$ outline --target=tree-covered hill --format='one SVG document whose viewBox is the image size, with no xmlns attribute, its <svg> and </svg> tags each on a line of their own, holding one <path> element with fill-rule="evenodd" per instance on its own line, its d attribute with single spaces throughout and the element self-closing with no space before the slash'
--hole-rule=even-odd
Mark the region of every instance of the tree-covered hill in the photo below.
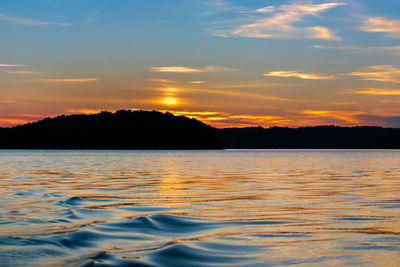
<svg viewBox="0 0 400 267">
<path fill-rule="evenodd" d="M 36 122 L 10 128 L 0 128 L 0 148 L 38 148 L 61 149 L 218 149 L 222 147 L 217 130 L 197 120 L 181 116 L 175 116 L 170 113 L 163 113 L 155 111 L 139 111 L 121 110 L 114 113 L 107 112 L 91 115 L 64 115 L 53 118 L 48 118 Z"/>
<path fill-rule="evenodd" d="M 275 127 L 267 128 L 257 127 L 235 128 L 228 128 L 219 130 L 221 138 L 224 142 L 224 147 L 229 148 L 268 148 L 272 149 L 287 148 L 335 148 L 339 149 L 354 148 L 366 149 L 369 148 L 373 149 L 388 148 L 400 148 L 400 129 L 394 128 L 386 128 L 365 126 L 359 127 L 318 126 L 314 127 L 291 128 L 281 127 Z"/>
<path fill-rule="evenodd" d="M 90 115 L 64 115 L 10 128 L 0 128 L 0 149 L 212 149 L 233 148 L 260 149 L 267 148 L 271 149 L 308 148 L 335 148 L 339 149 L 354 148 L 372 149 L 383 148 L 400 148 L 400 129 L 363 126 L 359 127 L 322 126 L 297 128 L 277 127 L 266 128 L 258 127 L 232 128 L 218 129 L 214 128 L 194 119 L 156 111 L 139 111 L 121 110 L 113 113 L 106 112 Z"/>
</svg>

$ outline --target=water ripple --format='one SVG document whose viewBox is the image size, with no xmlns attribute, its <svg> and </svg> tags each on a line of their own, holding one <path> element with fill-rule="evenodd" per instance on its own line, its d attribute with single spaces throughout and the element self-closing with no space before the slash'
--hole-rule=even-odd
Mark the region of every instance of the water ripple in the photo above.
<svg viewBox="0 0 400 267">
<path fill-rule="evenodd" d="M 379 265 L 400 266 L 400 217 L 399 210 L 400 174 L 400 151 L 271 150 L 260 151 L 0 151 L 0 266 L 224 266 L 276 266 L 291 265 L 310 266 Z"/>
</svg>

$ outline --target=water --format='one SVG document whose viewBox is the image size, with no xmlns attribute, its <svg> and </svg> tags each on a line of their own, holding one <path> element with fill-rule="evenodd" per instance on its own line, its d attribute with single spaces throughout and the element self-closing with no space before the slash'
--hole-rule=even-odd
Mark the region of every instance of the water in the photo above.
<svg viewBox="0 0 400 267">
<path fill-rule="evenodd" d="M 398 266 L 400 262 L 400 151 L 276 150 L 180 151 L 3 151 L 0 156 L 0 266 L 244 266 L 279 266 L 283 265 L 310 266 Z"/>
</svg>

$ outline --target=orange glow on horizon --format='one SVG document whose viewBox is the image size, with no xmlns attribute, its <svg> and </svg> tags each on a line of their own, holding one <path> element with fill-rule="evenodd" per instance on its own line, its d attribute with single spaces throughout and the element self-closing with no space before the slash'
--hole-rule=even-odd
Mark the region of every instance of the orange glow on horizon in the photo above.
<svg viewBox="0 0 400 267">
<path fill-rule="evenodd" d="M 360 111 L 314 110 L 304 110 L 300 112 L 294 112 L 286 116 L 270 115 L 234 114 L 225 112 L 211 111 L 193 111 L 171 110 L 158 110 L 162 113 L 169 112 L 177 116 L 185 116 L 190 118 L 194 118 L 204 123 L 217 128 L 243 127 L 260 126 L 266 128 L 275 126 L 280 127 L 300 127 L 326 125 L 351 126 L 377 125 L 375 121 L 369 122 L 361 117 L 367 113 Z M 46 114 L 40 115 L 32 114 L 16 113 L 0 119 L 0 127 L 10 127 L 40 120 L 49 117 L 55 117 L 62 114 Z M 96 114 L 106 109 L 69 109 L 63 114 Z M 166 105 L 171 106 L 179 104 L 179 100 L 174 97 L 165 97 L 157 102 Z M 399 115 L 394 111 L 389 110 L 379 112 L 376 116 L 391 117 L 395 117 Z M 147 109 L 129 109 L 134 111 Z M 115 112 L 115 110 L 111 110 L 108 112 Z M 385 124 L 377 126 L 387 126 Z"/>
<path fill-rule="evenodd" d="M 99 113 L 104 110 L 98 109 L 70 109 L 66 111 L 68 112 L 66 113 L 74 113 L 91 114 L 95 114 Z"/>
</svg>

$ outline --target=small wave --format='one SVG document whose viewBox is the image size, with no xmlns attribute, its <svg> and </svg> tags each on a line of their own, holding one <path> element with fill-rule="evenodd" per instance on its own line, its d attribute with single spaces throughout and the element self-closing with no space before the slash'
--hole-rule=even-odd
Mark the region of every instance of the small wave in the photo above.
<svg viewBox="0 0 400 267">
<path fill-rule="evenodd" d="M 150 234 L 156 234 L 159 232 L 166 236 L 171 235 L 173 236 L 181 234 L 201 232 L 215 228 L 231 227 L 240 226 L 269 225 L 280 224 L 295 223 L 288 221 L 233 221 L 219 222 L 185 216 L 181 216 L 166 214 L 152 214 L 154 215 L 137 217 L 133 219 L 120 222 L 103 224 L 99 226 L 99 230 L 117 232 L 121 231 L 145 233 Z"/>
<path fill-rule="evenodd" d="M 222 253 L 219 251 L 215 251 L 197 247 L 180 244 L 175 244 L 166 248 L 156 251 L 149 256 L 150 261 L 155 263 L 158 266 L 206 266 L 225 265 L 229 266 L 243 262 L 249 261 L 252 258 L 244 256 L 236 256 L 235 253 Z"/>
<path fill-rule="evenodd" d="M 64 201 L 60 201 L 61 204 L 65 204 L 73 206 L 75 206 L 83 204 L 85 201 L 86 200 L 80 197 L 72 197 Z"/>
<path fill-rule="evenodd" d="M 123 231 L 130 232 L 134 232 L 150 234 L 156 234 L 161 232 L 163 236 L 174 235 L 185 233 L 191 233 L 210 229 L 215 227 L 218 225 L 215 223 L 207 222 L 202 220 L 189 217 L 180 216 L 164 214 L 156 214 L 149 216 L 141 216 L 136 218 L 121 222 L 101 224 L 98 228 L 99 230 L 115 232 L 119 232 Z"/>
<path fill-rule="evenodd" d="M 83 258 L 83 259 L 74 260 L 73 264 L 74 263 L 79 262 L 84 262 L 79 266 L 82 267 L 95 267 L 93 266 L 101 267 L 105 266 L 112 267 L 133 267 L 131 266 L 140 267 L 155 267 L 155 265 L 148 264 L 140 261 L 139 260 L 127 259 L 117 257 L 104 251 L 101 251 L 92 256 Z"/>
</svg>

